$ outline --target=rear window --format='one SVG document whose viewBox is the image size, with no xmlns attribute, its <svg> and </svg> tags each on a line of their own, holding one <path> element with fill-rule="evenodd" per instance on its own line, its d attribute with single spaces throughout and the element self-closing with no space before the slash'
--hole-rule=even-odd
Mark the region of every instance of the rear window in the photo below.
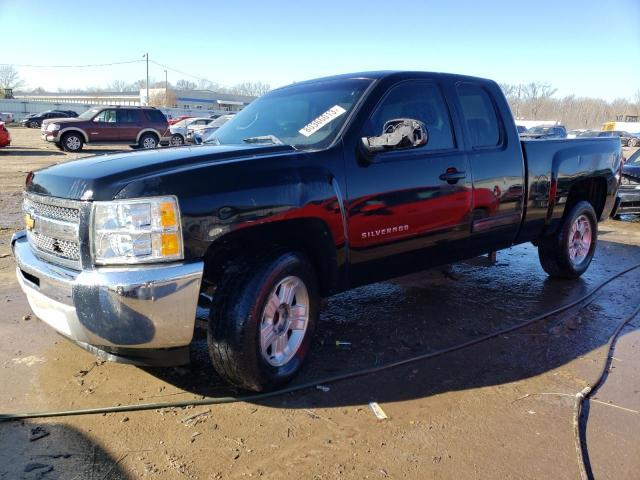
<svg viewBox="0 0 640 480">
<path fill-rule="evenodd" d="M 151 122 L 156 123 L 166 123 L 167 121 L 165 116 L 161 111 L 157 110 L 145 110 L 145 113 L 147 117 Z"/>
<path fill-rule="evenodd" d="M 483 88 L 477 85 L 469 84 L 462 84 L 457 87 L 458 95 L 473 147 L 489 147 L 498 145 L 500 137 L 499 121 L 492 101 L 487 91 Z"/>
<path fill-rule="evenodd" d="M 118 109 L 117 112 L 117 123 L 126 124 L 132 124 L 138 122 L 138 111 L 129 109 Z"/>
</svg>

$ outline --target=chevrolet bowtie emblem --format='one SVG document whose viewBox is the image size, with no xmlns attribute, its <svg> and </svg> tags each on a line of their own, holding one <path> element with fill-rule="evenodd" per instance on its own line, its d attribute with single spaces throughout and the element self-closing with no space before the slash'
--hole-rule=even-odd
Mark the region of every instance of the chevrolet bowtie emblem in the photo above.
<svg viewBox="0 0 640 480">
<path fill-rule="evenodd" d="M 25 225 L 27 230 L 33 230 L 33 229 L 35 225 L 35 219 L 29 214 L 25 214 L 24 217 Z"/>
</svg>

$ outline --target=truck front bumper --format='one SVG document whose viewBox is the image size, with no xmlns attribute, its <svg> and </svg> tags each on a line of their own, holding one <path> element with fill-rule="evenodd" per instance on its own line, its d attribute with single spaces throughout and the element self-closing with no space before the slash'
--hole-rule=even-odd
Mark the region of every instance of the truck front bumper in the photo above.
<svg viewBox="0 0 640 480">
<path fill-rule="evenodd" d="M 615 213 L 618 214 L 640 214 L 640 188 L 620 188 L 618 191 L 619 205 Z"/>
<path fill-rule="evenodd" d="M 138 266 L 109 267 L 75 271 L 42 261 L 33 253 L 24 232 L 18 232 L 11 240 L 12 250 L 17 263 L 17 279 L 35 315 L 64 336 L 105 359 L 152 365 L 167 365 L 185 362 L 184 351 L 193 338 L 197 304 L 203 271 L 203 261 Z M 181 355 L 173 355 L 172 351 L 182 347 Z"/>
</svg>

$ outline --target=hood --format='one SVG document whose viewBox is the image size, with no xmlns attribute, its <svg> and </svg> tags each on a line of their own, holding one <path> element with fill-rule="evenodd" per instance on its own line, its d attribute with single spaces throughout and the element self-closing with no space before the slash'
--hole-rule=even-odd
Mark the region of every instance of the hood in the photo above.
<svg viewBox="0 0 640 480">
<path fill-rule="evenodd" d="M 623 175 L 625 175 L 629 177 L 633 177 L 636 181 L 640 182 L 640 164 L 625 164 L 623 168 Z"/>
<path fill-rule="evenodd" d="M 46 125 L 52 123 L 80 123 L 85 122 L 88 120 L 86 119 L 81 119 L 73 117 L 60 117 L 56 118 L 51 118 L 43 120 L 42 125 Z"/>
<path fill-rule="evenodd" d="M 222 163 L 267 157 L 296 151 L 293 147 L 286 145 L 225 145 L 223 146 L 201 146 L 168 148 L 92 156 L 56 165 L 34 172 L 26 186 L 26 190 L 34 193 L 56 197 L 80 200 L 112 200 L 128 183 L 168 174 L 185 169 Z"/>
</svg>

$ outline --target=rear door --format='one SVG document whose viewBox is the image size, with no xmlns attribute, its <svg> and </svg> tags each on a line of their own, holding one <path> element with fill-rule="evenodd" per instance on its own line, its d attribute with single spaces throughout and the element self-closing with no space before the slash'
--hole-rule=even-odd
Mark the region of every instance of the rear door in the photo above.
<svg viewBox="0 0 640 480">
<path fill-rule="evenodd" d="M 129 109 L 125 108 L 116 110 L 116 127 L 119 141 L 135 143 L 137 142 L 137 135 L 141 128 L 140 111 L 139 109 Z"/>
<path fill-rule="evenodd" d="M 466 81 L 456 84 L 457 104 L 467 133 L 465 137 L 467 141 L 466 147 L 473 177 L 473 197 L 472 246 L 482 252 L 509 246 L 514 241 L 521 223 L 524 198 L 524 162 L 519 140 L 510 113 L 502 95 L 497 90 L 497 86 Z"/>
<path fill-rule="evenodd" d="M 424 268 L 435 263 L 444 263 L 460 254 L 460 248 L 470 233 L 471 181 L 465 156 L 456 137 L 447 103 L 440 87 L 436 81 L 427 79 L 403 80 L 389 88 L 373 111 L 360 136 L 365 137 L 383 134 L 383 125 L 392 119 L 409 118 L 424 122 L 429 139 L 426 145 L 415 148 L 379 152 L 370 162 L 348 160 L 349 171 L 347 177 L 350 255 L 351 273 L 355 284 Z"/>
</svg>

